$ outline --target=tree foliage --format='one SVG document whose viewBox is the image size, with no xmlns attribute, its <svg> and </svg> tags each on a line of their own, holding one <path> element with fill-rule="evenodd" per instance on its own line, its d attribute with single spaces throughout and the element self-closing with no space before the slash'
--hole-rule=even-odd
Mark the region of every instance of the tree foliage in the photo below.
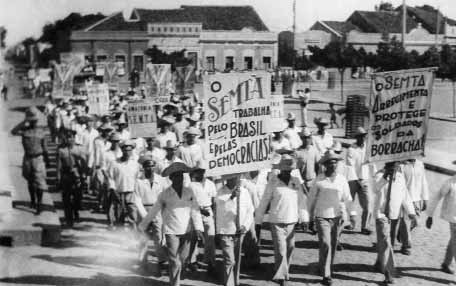
<svg viewBox="0 0 456 286">
<path fill-rule="evenodd" d="M 181 66 L 185 66 L 191 64 L 191 59 L 185 57 L 185 50 L 177 51 L 169 53 L 169 54 L 161 50 L 155 45 L 151 48 L 147 49 L 144 53 L 151 59 L 152 63 L 157 64 L 171 64 L 173 70 L 177 67 Z"/>
</svg>

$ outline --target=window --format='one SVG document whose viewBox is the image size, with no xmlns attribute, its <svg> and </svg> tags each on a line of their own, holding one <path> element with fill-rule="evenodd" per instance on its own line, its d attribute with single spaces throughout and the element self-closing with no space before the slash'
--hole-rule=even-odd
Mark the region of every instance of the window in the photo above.
<svg viewBox="0 0 456 286">
<path fill-rule="evenodd" d="M 192 28 L 190 27 L 188 28 L 188 32 L 192 33 L 190 32 L 192 32 Z"/>
<path fill-rule="evenodd" d="M 253 67 L 253 58 L 251 57 L 244 57 L 244 69 L 249 70 L 251 70 Z"/>
<path fill-rule="evenodd" d="M 173 30 L 173 27 L 170 27 L 170 32 L 173 32 L 174 28 Z"/>
<path fill-rule="evenodd" d="M 98 62 L 102 62 L 107 61 L 107 55 L 97 55 L 96 57 L 96 61 Z"/>
<path fill-rule="evenodd" d="M 176 27 L 176 32 L 180 33 L 178 32 L 180 32 L 180 28 L 178 27 Z"/>
<path fill-rule="evenodd" d="M 133 62 L 134 68 L 136 68 L 139 72 L 143 72 L 144 68 L 144 56 L 142 55 L 134 55 L 133 58 Z"/>
<path fill-rule="evenodd" d="M 186 27 L 183 27 L 182 30 L 184 32 L 186 32 Z"/>
<path fill-rule="evenodd" d="M 232 70 L 234 67 L 234 57 L 232 56 L 229 56 L 225 57 L 225 69 L 228 70 Z"/>
<path fill-rule="evenodd" d="M 163 27 L 163 31 L 166 32 L 167 32 L 167 27 Z"/>
<path fill-rule="evenodd" d="M 157 32 L 161 32 L 161 28 L 159 27 L 157 27 Z"/>
<path fill-rule="evenodd" d="M 153 32 L 154 32 L 154 27 L 150 27 L 150 31 Z"/>
<path fill-rule="evenodd" d="M 270 69 L 271 67 L 271 57 L 263 57 L 263 63 L 264 69 Z"/>
<path fill-rule="evenodd" d="M 208 70 L 213 71 L 215 70 L 215 57 L 211 56 L 207 57 L 206 58 L 206 66 Z"/>
<path fill-rule="evenodd" d="M 125 63 L 126 61 L 126 56 L 124 55 L 115 55 L 115 62 L 121 62 Z"/>
</svg>

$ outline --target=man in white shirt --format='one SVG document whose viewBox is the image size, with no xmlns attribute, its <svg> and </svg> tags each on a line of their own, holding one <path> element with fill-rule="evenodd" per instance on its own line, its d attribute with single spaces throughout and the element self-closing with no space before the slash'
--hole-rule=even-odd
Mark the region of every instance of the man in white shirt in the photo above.
<svg viewBox="0 0 456 286">
<path fill-rule="evenodd" d="M 366 151 L 365 140 L 367 133 L 365 129 L 359 126 L 355 134 L 356 142 L 348 148 L 346 163 L 348 167 L 347 172 L 347 179 L 349 183 L 351 195 L 354 201 L 358 194 L 359 203 L 362 209 L 361 224 L 361 234 L 370 235 L 372 231 L 369 229 L 370 211 L 370 200 L 369 181 L 371 176 L 370 171 L 370 166 L 365 163 L 365 155 Z M 353 203 L 350 208 L 350 225 L 345 228 L 352 231 L 356 225 L 356 213 Z"/>
<path fill-rule="evenodd" d="M 143 168 L 143 175 L 136 180 L 135 191 L 135 196 L 136 198 L 135 203 L 138 210 L 139 217 L 142 219 L 147 215 L 147 212 L 151 210 L 154 204 L 156 204 L 159 194 L 166 188 L 162 178 L 154 173 L 155 163 L 153 159 L 154 158 L 145 156 L 140 158 Z M 158 262 L 158 269 L 160 276 L 163 269 L 164 271 L 164 264 L 167 258 L 166 250 L 163 246 L 162 231 L 162 220 L 161 215 L 157 215 L 146 228 L 146 232 L 149 238 L 153 240 Z M 142 260 L 144 266 L 147 261 L 147 251 L 146 251 Z"/>
<path fill-rule="evenodd" d="M 321 157 L 328 150 L 333 146 L 333 136 L 326 130 L 329 123 L 328 119 L 324 118 L 316 118 L 314 121 L 317 126 L 318 130 L 316 134 L 312 136 L 313 144 L 317 149 Z"/>
<path fill-rule="evenodd" d="M 298 90 L 298 96 L 301 101 L 302 119 L 303 119 L 302 126 L 307 127 L 308 125 L 307 114 L 307 110 L 311 95 L 311 92 L 309 88 L 305 88 L 304 93 L 302 90 Z"/>
<path fill-rule="evenodd" d="M 144 231 L 152 220 L 161 212 L 163 223 L 163 231 L 165 235 L 168 253 L 169 269 L 170 285 L 175 286 L 179 286 L 180 282 L 182 269 L 185 269 L 188 260 L 189 248 L 192 237 L 192 229 L 196 231 L 198 237 L 202 238 L 203 225 L 199 208 L 196 199 L 192 190 L 184 186 L 183 181 L 183 174 L 191 171 L 183 162 L 174 162 L 163 171 L 162 176 L 167 177 L 171 180 L 172 184 L 159 194 L 157 201 L 139 225 L 139 229 Z"/>
<path fill-rule="evenodd" d="M 160 132 L 157 137 L 157 141 L 159 142 L 159 147 L 164 148 L 165 145 L 166 147 L 167 142 L 170 141 L 175 145 L 178 143 L 177 138 L 175 133 L 171 131 L 171 126 L 175 121 L 174 122 L 174 117 L 168 116 L 162 118 L 162 127 Z"/>
<path fill-rule="evenodd" d="M 216 232 L 220 237 L 220 242 L 222 250 L 224 274 L 223 285 L 228 286 L 236 286 L 240 284 L 239 279 L 241 260 L 241 249 L 244 236 L 247 231 L 250 227 L 253 221 L 254 208 L 248 190 L 240 185 L 240 174 L 227 175 L 222 178 L 226 180 L 225 185 L 217 191 L 217 195 L 215 199 L 216 209 Z M 239 214 L 239 222 L 236 221 Z"/>
<path fill-rule="evenodd" d="M 310 191 L 309 199 L 310 219 L 315 218 L 315 223 L 317 228 L 320 247 L 319 250 L 319 258 L 320 272 L 323 276 L 322 285 L 332 285 L 332 280 L 331 276 L 333 263 L 337 244 L 340 224 L 340 220 L 342 213 L 342 203 L 352 200 L 349 189 L 348 183 L 345 177 L 336 172 L 338 161 L 343 159 L 331 150 L 326 152 L 320 161 L 324 168 L 324 172 L 318 176 L 315 183 Z"/>
<path fill-rule="evenodd" d="M 391 226 L 394 221 L 396 224 L 400 217 L 401 209 L 416 223 L 415 209 L 409 195 L 404 177 L 398 170 L 398 166 L 397 162 L 390 162 L 385 164 L 385 168 L 377 174 L 375 181 L 374 188 L 375 201 L 374 206 L 374 216 L 376 220 L 377 246 L 378 257 L 375 265 L 385 276 L 385 284 L 392 284 L 395 269 L 394 260 L 394 253 L 390 242 L 396 237 L 391 237 Z"/>
<path fill-rule="evenodd" d="M 281 131 L 274 132 L 274 135 L 271 142 L 271 147 L 273 151 L 283 149 L 287 149 L 291 150 L 291 145 L 290 141 L 286 138 L 285 138 L 283 133 L 284 131 L 287 127 L 286 123 L 282 123 L 284 124 L 282 129 L 281 130 Z"/>
<path fill-rule="evenodd" d="M 307 221 L 307 201 L 305 197 L 303 188 L 299 179 L 291 175 L 291 171 L 296 168 L 296 163 L 293 157 L 286 154 L 282 156 L 279 164 L 273 166 L 274 169 L 278 169 L 280 173 L 272 178 L 268 183 L 264 194 L 255 215 L 255 223 L 260 226 L 269 205 L 269 221 L 271 224 L 272 237 L 274 245 L 275 261 L 275 273 L 272 280 L 278 281 L 280 285 L 286 285 L 289 278 L 289 269 L 291 262 L 292 253 L 295 246 L 295 223 L 301 223 L 305 218 Z"/>
<path fill-rule="evenodd" d="M 183 116 L 187 114 L 185 110 L 180 110 L 176 115 L 176 121 L 172 126 L 172 128 L 176 135 L 177 139 L 178 142 L 181 143 L 185 141 L 184 133 L 185 131 L 189 126 L 189 122 L 186 120 L 184 120 Z"/>
<path fill-rule="evenodd" d="M 307 189 L 306 191 L 310 190 L 312 183 L 317 176 L 318 169 L 319 167 L 318 163 L 320 159 L 320 155 L 316 148 L 312 144 L 312 135 L 307 129 L 300 133 L 302 144 L 296 152 L 297 162 L 297 168 L 299 171 Z"/>
<path fill-rule="evenodd" d="M 191 127 L 186 130 L 184 134 L 185 134 L 186 142 L 178 148 L 176 155 L 188 166 L 192 168 L 196 166 L 198 162 L 203 161 L 203 147 L 196 142 L 196 138 L 200 136 L 200 130 L 195 127 Z"/>
<path fill-rule="evenodd" d="M 125 119 L 125 115 L 123 114 L 122 114 L 119 119 L 117 123 L 118 129 L 117 133 L 118 132 L 122 141 L 126 141 L 131 139 L 131 136 L 129 131 L 127 127 L 128 127 L 128 125 Z"/>
<path fill-rule="evenodd" d="M 446 273 L 451 274 L 456 273 L 450 267 L 453 261 L 456 256 L 456 176 L 453 176 L 445 181 L 439 191 L 435 192 L 431 197 L 426 213 L 428 217 L 426 221 L 426 228 L 431 229 L 433 222 L 433 216 L 436 209 L 441 199 L 443 202 L 441 206 L 440 217 L 445 220 L 449 223 L 450 231 L 450 238 L 447 246 L 444 260 L 441 266 L 441 270 Z"/>
<path fill-rule="evenodd" d="M 406 181 L 408 191 L 417 213 L 418 214 L 426 210 L 428 199 L 429 201 L 429 191 L 426 177 L 424 164 L 421 160 L 415 159 L 409 159 L 401 166 L 402 172 Z M 400 218 L 399 229 L 399 236 L 402 244 L 401 253 L 407 255 L 411 255 L 411 221 L 405 216 Z M 392 245 L 394 246 L 394 241 L 392 241 Z"/>
<path fill-rule="evenodd" d="M 290 143 L 291 149 L 295 150 L 301 146 L 302 144 L 301 138 L 300 138 L 299 134 L 301 131 L 301 129 L 295 126 L 296 118 L 296 116 L 292 113 L 288 113 L 288 115 L 286 119 L 288 123 L 288 126 L 283 133 L 283 136 L 288 139 Z"/>
<path fill-rule="evenodd" d="M 200 160 L 190 173 L 192 181 L 189 186 L 193 191 L 201 213 L 204 229 L 204 252 L 205 262 L 208 265 L 207 272 L 211 275 L 215 274 L 215 229 L 214 212 L 215 206 L 214 202 L 216 194 L 216 187 L 214 183 L 205 176 L 205 172 L 208 167 L 206 163 Z M 198 249 L 195 240 L 191 247 L 191 262 L 195 267 L 197 264 L 197 257 Z"/>
<path fill-rule="evenodd" d="M 134 142 L 130 141 L 126 141 L 121 143 L 122 156 L 117 160 L 108 166 L 108 173 L 110 181 L 109 187 L 111 199 L 111 206 L 109 211 L 116 219 L 116 223 L 122 225 L 126 222 L 132 226 L 136 226 L 135 222 L 137 221 L 136 214 L 137 213 L 134 204 L 134 193 L 136 180 L 139 176 L 140 168 L 138 162 L 133 159 Z"/>
</svg>

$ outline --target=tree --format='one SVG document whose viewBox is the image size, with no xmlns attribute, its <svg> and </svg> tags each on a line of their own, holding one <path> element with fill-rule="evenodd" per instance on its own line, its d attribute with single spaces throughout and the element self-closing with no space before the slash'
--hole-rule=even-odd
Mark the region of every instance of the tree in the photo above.
<svg viewBox="0 0 456 286">
<path fill-rule="evenodd" d="M 421 66 L 426 67 L 439 67 L 441 64 L 439 51 L 436 46 L 432 46 L 432 47 L 425 51 L 420 57 L 419 61 Z"/>
<path fill-rule="evenodd" d="M 388 12 L 394 11 L 394 5 L 393 7 L 392 3 L 388 2 L 384 2 L 382 1 L 377 8 L 379 12 L 380 11 L 390 11 Z"/>
<path fill-rule="evenodd" d="M 185 49 L 180 51 L 176 51 L 169 54 L 161 50 L 155 45 L 151 48 L 147 49 L 144 53 L 151 59 L 152 63 L 157 64 L 171 64 L 172 70 L 175 70 L 176 67 L 189 65 L 192 62 L 191 59 L 185 57 Z"/>
<path fill-rule="evenodd" d="M 6 44 L 5 41 L 7 32 L 6 28 L 2 27 L 0 27 L 0 48 L 5 48 Z"/>
<path fill-rule="evenodd" d="M 405 69 L 409 68 L 409 56 L 407 52 L 400 42 L 394 37 L 388 42 L 379 42 L 377 50 L 377 59 L 375 64 L 376 68 L 380 71 L 389 71 L 396 70 Z"/>
</svg>

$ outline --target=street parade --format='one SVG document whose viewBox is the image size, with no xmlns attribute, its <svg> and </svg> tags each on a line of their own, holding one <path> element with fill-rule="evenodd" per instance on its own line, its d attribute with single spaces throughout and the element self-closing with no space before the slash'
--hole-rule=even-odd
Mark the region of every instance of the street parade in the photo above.
<svg viewBox="0 0 456 286">
<path fill-rule="evenodd" d="M 453 261 L 456 256 L 456 196 L 455 111 L 454 78 L 444 82 L 446 73 L 456 72 L 456 52 L 449 36 L 422 53 L 424 58 L 432 50 L 440 61 L 418 65 L 382 66 L 380 54 L 373 64 L 347 64 L 345 75 L 341 67 L 316 57 L 331 58 L 329 47 L 302 46 L 312 34 L 345 35 L 341 58 L 351 48 L 361 60 L 367 58 L 366 50 L 382 53 L 382 42 L 361 48 L 352 36 L 365 33 L 358 17 L 397 17 L 399 40 L 390 40 L 409 58 L 422 47 L 408 39 L 426 29 L 433 44 L 441 34 L 414 15 L 418 10 L 436 14 L 445 27 L 456 35 L 456 21 L 440 15 L 446 11 L 402 3 L 381 2 L 372 12 L 355 11 L 338 31 L 329 21 L 319 21 L 301 36 L 295 30 L 298 1 L 290 1 L 293 14 L 293 56 L 287 68 L 280 33 L 270 32 L 252 6 L 188 6 L 168 10 L 135 8 L 94 19 L 71 30 L 68 42 L 72 47 L 41 63 L 44 54 L 27 47 L 23 57 L 37 53 L 26 65 L 20 61 L 20 52 L 0 54 L 2 132 L 0 136 L 2 171 L 0 178 L 0 206 L 0 285 L 389 285 L 451 285 L 455 283 Z"/>
</svg>

